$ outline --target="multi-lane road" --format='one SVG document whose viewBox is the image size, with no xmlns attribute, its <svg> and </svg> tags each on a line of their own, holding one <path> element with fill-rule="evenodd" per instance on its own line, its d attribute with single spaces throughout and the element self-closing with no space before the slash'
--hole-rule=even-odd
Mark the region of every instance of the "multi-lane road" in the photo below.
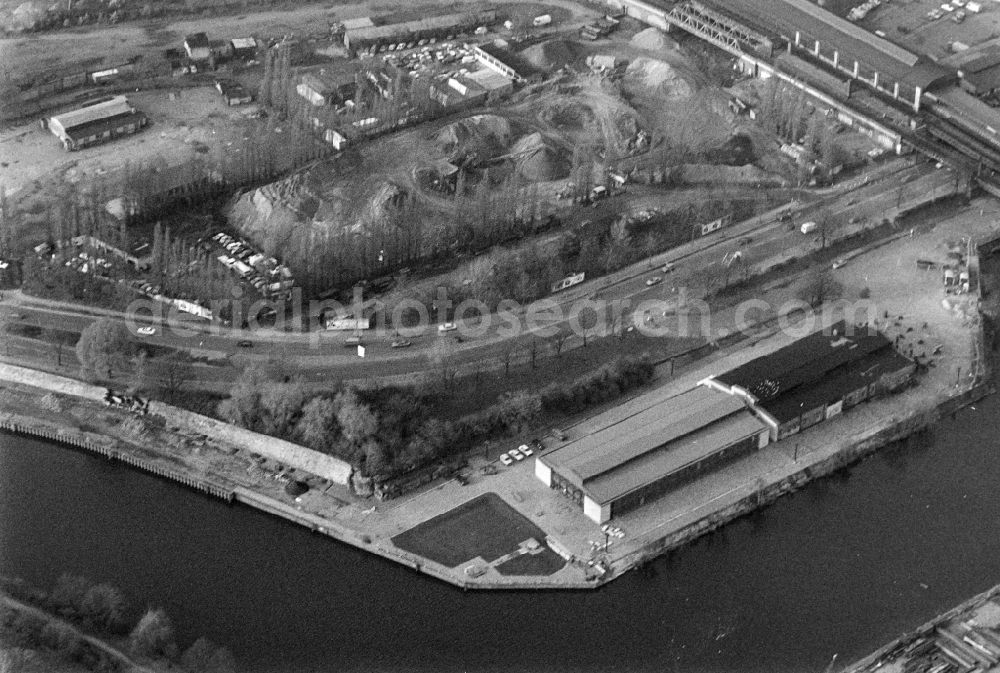
<svg viewBox="0 0 1000 673">
<path fill-rule="evenodd" d="M 549 298 L 549 314 L 562 318 L 535 321 L 569 331 L 568 315 L 584 301 L 626 302 L 622 319 L 606 318 L 604 324 L 611 330 L 638 320 L 631 315 L 641 301 L 671 299 L 679 286 L 688 288 L 688 296 L 700 296 L 710 275 L 721 273 L 722 262 L 738 251 L 752 268 L 783 257 L 801 256 L 820 247 L 816 234 L 802 236 L 797 226 L 818 216 L 821 210 L 856 222 L 827 233 L 831 240 L 889 216 L 913 198 L 955 190 L 955 175 L 932 164 L 900 159 L 858 178 L 817 193 L 813 201 L 793 205 L 794 218 L 780 222 L 777 211 L 747 220 L 609 275 L 584 282 Z M 512 319 L 500 320 L 491 315 L 490 325 L 473 334 L 467 329 L 460 330 L 461 342 L 453 336 L 460 332 L 438 333 L 436 323 L 427 326 L 423 334 L 406 336 L 413 346 L 403 349 L 391 349 L 392 333 L 364 335 L 365 357 L 359 357 L 355 348 L 344 348 L 345 339 L 351 333 L 323 331 L 303 334 L 270 330 L 249 331 L 207 327 L 184 331 L 158 324 L 155 336 L 139 337 L 153 344 L 180 349 L 217 363 L 195 365 L 193 384 L 206 389 L 224 389 L 244 364 L 257 359 L 280 358 L 285 366 L 300 371 L 307 381 L 346 380 L 404 377 L 430 368 L 435 354 L 444 350 L 451 366 L 460 370 L 468 366 L 501 368 L 503 360 L 524 361 L 531 338 L 545 332 L 529 329 L 525 313 L 517 312 L 518 328 L 512 328 Z M 45 328 L 78 332 L 95 319 L 84 310 L 68 305 L 45 304 L 9 291 L 0 304 L 0 320 Z M 0 348 L 0 356 L 51 367 L 56 365 L 56 348 L 50 344 L 6 334 L 6 352 Z M 62 359 L 73 361 L 72 348 L 63 348 Z M 651 286 L 646 283 L 656 275 L 663 281 Z M 665 275 L 661 270 L 669 262 L 674 269 Z M 238 345 L 249 340 L 251 347 Z"/>
</svg>

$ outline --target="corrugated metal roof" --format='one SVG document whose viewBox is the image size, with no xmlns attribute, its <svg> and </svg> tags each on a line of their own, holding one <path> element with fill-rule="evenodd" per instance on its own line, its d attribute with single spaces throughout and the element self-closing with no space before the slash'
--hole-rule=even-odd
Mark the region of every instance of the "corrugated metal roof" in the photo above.
<svg viewBox="0 0 1000 673">
<path fill-rule="evenodd" d="M 760 400 L 773 399 L 802 384 L 822 378 L 829 371 L 890 345 L 889 341 L 880 334 L 869 334 L 867 326 L 854 329 L 853 336 L 848 335 L 844 321 L 840 321 L 826 330 L 817 331 L 770 354 L 752 360 L 717 377 L 723 384 L 738 386 L 748 391 Z"/>
<path fill-rule="evenodd" d="M 703 0 L 725 13 L 748 18 L 753 26 L 765 25 L 792 41 L 797 30 L 808 40 L 818 40 L 828 48 L 839 50 L 841 64 L 856 60 L 865 67 L 875 69 L 882 73 L 883 79 L 887 76 L 896 80 L 925 88 L 936 80 L 952 75 L 953 71 L 925 59 L 838 16 L 806 0 Z"/>
<path fill-rule="evenodd" d="M 764 430 L 766 426 L 749 411 L 744 410 L 706 426 L 644 455 L 617 469 L 586 482 L 585 488 L 592 499 L 602 504 L 612 501 L 687 467 Z"/>
<path fill-rule="evenodd" d="M 782 53 L 775 58 L 775 63 L 785 71 L 803 78 L 811 84 L 824 89 L 830 93 L 845 95 L 847 83 L 851 78 L 847 75 L 835 75 L 791 54 Z"/>
<path fill-rule="evenodd" d="M 110 100 L 81 108 L 52 117 L 50 121 L 58 124 L 63 130 L 67 132 L 75 127 L 101 120 L 133 112 L 132 107 L 125 96 L 116 96 Z"/>
<path fill-rule="evenodd" d="M 99 119 L 83 124 L 76 125 L 66 131 L 66 136 L 78 142 L 92 135 L 100 135 L 105 131 L 124 127 L 130 124 L 142 125 L 146 119 L 145 114 L 130 111 L 119 115 Z"/>
<path fill-rule="evenodd" d="M 346 31 L 350 41 L 363 40 L 378 40 L 400 35 L 400 36 L 423 31 L 449 28 L 476 22 L 478 18 L 475 14 L 461 13 L 455 13 L 446 15 L 411 21 L 378 26 L 364 27 Z"/>
<path fill-rule="evenodd" d="M 761 405 L 780 423 L 792 420 L 801 413 L 809 411 L 823 405 L 828 405 L 842 399 L 846 395 L 857 390 L 875 381 L 884 374 L 898 371 L 911 365 L 912 362 L 889 347 L 850 363 L 828 374 L 820 381 L 812 385 L 800 387 Z"/>
<path fill-rule="evenodd" d="M 512 87 L 513 81 L 509 78 L 492 70 L 484 68 L 467 74 L 465 77 L 475 82 L 481 87 L 487 91 L 492 91 L 505 88 Z"/>
<path fill-rule="evenodd" d="M 965 75 L 988 69 L 1000 64 L 1000 51 L 994 51 L 962 63 L 958 68 Z"/>
<path fill-rule="evenodd" d="M 608 473 L 639 457 L 737 412 L 746 407 L 740 399 L 706 387 L 699 386 L 611 423 L 598 432 L 588 435 L 544 455 L 544 461 L 554 467 L 562 474 L 569 472 L 576 477 L 580 485 L 603 474 Z"/>
</svg>

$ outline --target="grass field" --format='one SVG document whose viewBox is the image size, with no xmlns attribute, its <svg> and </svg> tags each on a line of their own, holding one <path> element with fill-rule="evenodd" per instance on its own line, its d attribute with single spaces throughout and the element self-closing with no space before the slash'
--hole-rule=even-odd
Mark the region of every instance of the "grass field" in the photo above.
<svg viewBox="0 0 1000 673">
<path fill-rule="evenodd" d="M 402 549 L 431 559 L 449 567 L 455 567 L 477 557 L 492 562 L 507 554 L 517 551 L 521 543 L 531 538 L 543 543 L 545 536 L 544 532 L 506 503 L 496 493 L 486 493 L 420 524 L 392 538 L 393 543 Z M 550 574 L 563 566 L 563 559 L 546 548 L 539 554 L 516 557 L 500 565 L 497 570 L 505 574 Z"/>
</svg>

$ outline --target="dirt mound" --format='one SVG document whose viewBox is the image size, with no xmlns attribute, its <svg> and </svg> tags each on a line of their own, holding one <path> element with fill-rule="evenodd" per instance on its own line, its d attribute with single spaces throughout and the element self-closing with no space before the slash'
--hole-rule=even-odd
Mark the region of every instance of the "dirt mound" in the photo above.
<svg viewBox="0 0 1000 673">
<path fill-rule="evenodd" d="M 692 87 L 674 68 L 664 61 L 647 58 L 637 58 L 629 65 L 626 71 L 626 75 L 636 82 L 670 99 L 678 99 L 691 97 Z"/>
<path fill-rule="evenodd" d="M 576 100 L 560 98 L 555 100 L 550 99 L 539 115 L 541 120 L 559 128 L 580 129 L 594 122 L 594 112 L 588 107 Z"/>
<path fill-rule="evenodd" d="M 638 48 L 657 51 L 677 48 L 677 43 L 655 27 L 651 27 L 637 33 L 631 40 L 632 45 Z"/>
<path fill-rule="evenodd" d="M 523 58 L 536 67 L 545 70 L 555 70 L 575 61 L 580 57 L 582 51 L 579 45 L 566 40 L 556 39 L 531 46 L 520 53 Z"/>
<path fill-rule="evenodd" d="M 455 122 L 444 127 L 434 136 L 434 140 L 443 154 L 451 161 L 457 163 L 468 161 L 474 162 L 484 160 L 503 152 L 509 144 L 511 137 L 510 123 L 504 118 L 494 115 L 477 115 L 472 117 Z"/>
<path fill-rule="evenodd" d="M 522 137 L 511 147 L 511 154 L 515 156 L 517 173 L 523 178 L 533 182 L 554 180 L 562 176 L 565 172 L 561 167 L 555 152 L 546 144 L 540 133 L 536 132 Z"/>
<path fill-rule="evenodd" d="M 33 30 L 47 18 L 47 3 L 37 0 L 20 3 L 13 11 L 0 11 L 0 27 L 5 31 L 16 32 Z"/>
<path fill-rule="evenodd" d="M 701 164 L 682 164 L 671 169 L 670 179 L 676 184 L 719 184 L 753 186 L 763 185 L 772 186 L 784 186 L 786 181 L 753 165 L 736 167 Z"/>
</svg>

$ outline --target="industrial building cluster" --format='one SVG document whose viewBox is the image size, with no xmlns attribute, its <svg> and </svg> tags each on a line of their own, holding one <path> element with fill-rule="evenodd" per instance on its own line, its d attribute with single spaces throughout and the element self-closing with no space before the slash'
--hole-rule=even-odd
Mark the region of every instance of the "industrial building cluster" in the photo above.
<svg viewBox="0 0 1000 673">
<path fill-rule="evenodd" d="M 535 475 L 549 487 L 561 491 L 579 505 L 587 517 L 601 524 L 643 505 L 697 477 L 833 417 L 865 401 L 896 391 L 909 384 L 916 371 L 916 363 L 897 352 L 892 341 L 864 325 L 850 327 L 842 320 L 828 329 L 817 331 L 782 348 L 722 374 L 704 379 L 696 387 L 637 410 L 628 404 L 608 413 L 603 429 L 553 449 L 536 458 Z"/>
</svg>

